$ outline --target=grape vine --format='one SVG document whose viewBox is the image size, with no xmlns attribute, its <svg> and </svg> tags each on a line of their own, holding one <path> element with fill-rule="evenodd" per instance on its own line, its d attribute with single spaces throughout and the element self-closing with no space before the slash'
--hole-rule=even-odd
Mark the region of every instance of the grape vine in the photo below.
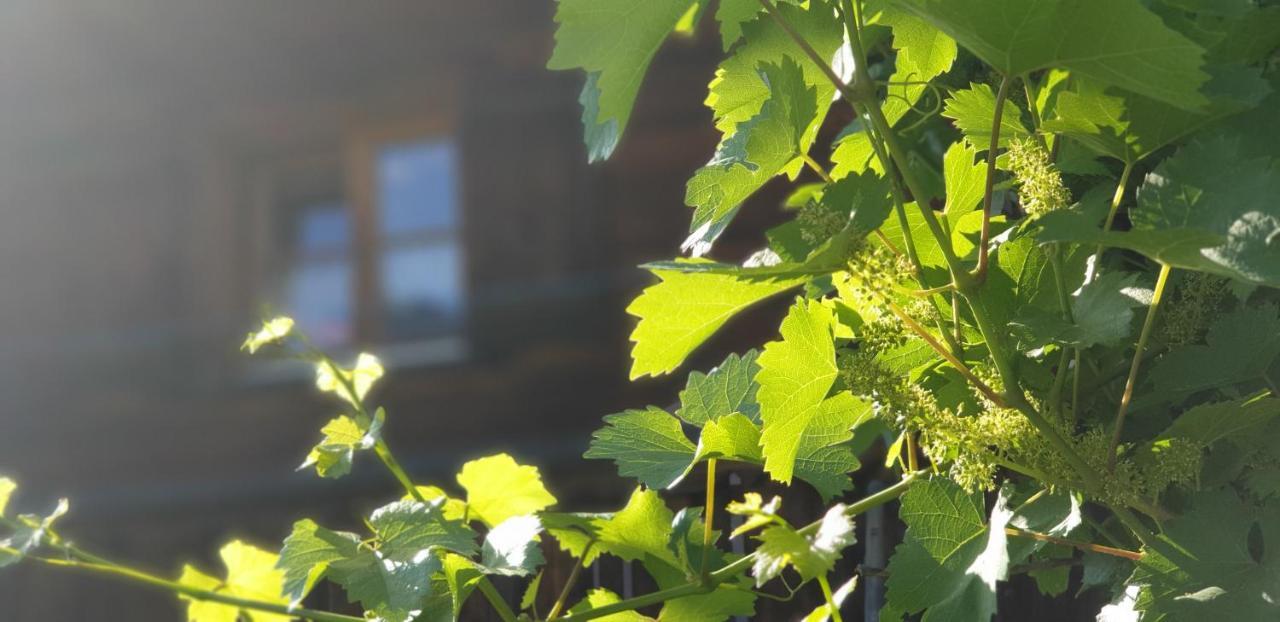
<svg viewBox="0 0 1280 622">
<path fill-rule="evenodd" d="M 792 297 L 776 339 L 689 375 L 675 412 L 653 406 L 607 415 L 584 457 L 608 460 L 640 484 L 617 512 L 590 515 L 559 510 L 537 469 L 501 453 L 463 464 L 453 489 L 419 483 L 399 464 L 382 433 L 388 414 L 368 400 L 384 369 L 371 353 L 346 366 L 312 347 L 287 316 L 267 320 L 243 345 L 313 364 L 317 388 L 345 407 L 302 463 L 322 478 L 343 477 L 360 453 L 374 456 L 405 491 L 369 515 L 357 534 L 299 520 L 277 551 L 235 541 L 222 548 L 223 572 L 215 576 L 188 565 L 178 578 L 153 575 L 90 553 L 56 531 L 66 501 L 45 515 L 8 512 L 14 482 L 0 478 L 0 566 L 28 563 L 99 574 L 172 592 L 186 601 L 192 622 L 307 620 L 453 621 L 476 593 L 504 620 L 720 621 L 753 614 L 766 586 L 819 592 L 824 603 L 802 619 L 841 621 L 841 603 L 858 588 L 858 576 L 836 573 L 862 512 L 896 501 L 907 532 L 889 560 L 883 619 L 991 620 L 999 582 L 1028 571 L 1046 595 L 1102 590 L 1110 600 L 1099 620 L 1265 620 L 1280 616 L 1280 391 L 1273 368 L 1280 353 L 1280 202 L 1280 95 L 1280 4 L 1266 0 L 717 0 L 668 0 L 558 0 L 552 69 L 585 72 L 581 101 L 588 158 L 605 161 L 621 143 L 645 73 L 666 38 L 716 27 L 726 55 L 710 82 L 707 103 L 723 139 L 686 187 L 692 219 L 681 257 L 644 266 L 657 280 L 632 301 L 632 379 L 670 374 L 730 319 L 767 298 Z M 716 240 L 763 185 L 781 175 L 794 182 L 788 222 L 763 232 L 764 246 L 746 259 L 717 258 Z M 782 518 L 784 499 L 751 492 L 732 500 L 716 489 L 717 467 L 727 462 L 755 465 L 779 484 L 810 487 L 832 505 L 803 526 Z M 658 590 L 629 599 L 600 588 L 571 603 L 582 569 L 605 555 L 641 564 Z M 882 439 L 899 481 L 872 495 L 852 490 L 867 444 L 855 439 Z M 302 602 L 321 580 L 337 585 L 366 613 L 362 618 L 304 608 Z M 545 546 L 576 559 L 554 602 L 538 608 Z M 660 495 L 701 466 L 706 472 L 705 504 L 673 512 Z M 740 519 L 730 538 L 751 537 L 751 553 L 730 552 L 714 519 L 726 511 Z M 493 576 L 529 578 L 522 602 L 508 603 L 490 582 Z M 850 108 L 853 120 L 839 128 L 835 108 Z"/>
</svg>

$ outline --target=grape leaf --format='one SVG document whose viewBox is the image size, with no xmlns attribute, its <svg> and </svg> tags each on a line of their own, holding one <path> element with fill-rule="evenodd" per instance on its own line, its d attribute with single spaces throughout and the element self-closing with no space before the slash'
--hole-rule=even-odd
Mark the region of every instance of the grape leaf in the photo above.
<svg viewBox="0 0 1280 622">
<path fill-rule="evenodd" d="M 294 524 L 291 533 L 285 540 L 276 566 L 283 572 L 283 590 L 292 605 L 298 605 L 326 572 L 330 563 L 340 560 L 355 557 L 359 551 L 360 537 L 355 534 L 332 531 L 318 525 L 310 519 L 303 519 Z"/>
<path fill-rule="evenodd" d="M 1213 77 L 1204 89 L 1211 102 L 1203 111 L 1190 111 L 1139 95 L 1114 89 L 1108 90 L 1101 85 L 1082 79 L 1073 80 L 1071 89 L 1057 94 L 1054 118 L 1046 120 L 1043 127 L 1046 131 L 1064 134 L 1078 141 L 1097 153 L 1130 163 L 1140 161 L 1162 147 L 1176 142 L 1221 119 L 1258 105 L 1271 90 L 1257 70 L 1239 65 L 1216 65 L 1208 68 Z"/>
<path fill-rule="evenodd" d="M 887 581 L 887 599 L 891 606 L 910 613 L 926 610 L 921 621 L 952 620 L 989 620 L 996 610 L 996 582 L 1006 576 L 1009 562 L 1006 546 L 1005 527 L 1012 515 L 1003 493 L 992 511 L 989 524 L 985 519 L 982 494 L 970 494 L 948 480 L 931 479 L 916 483 L 903 495 L 900 516 L 908 527 L 904 540 L 895 550 L 889 564 L 890 577 Z"/>
<path fill-rule="evenodd" d="M 178 583 L 188 586 L 236 597 L 274 604 L 285 605 L 289 603 L 289 597 L 282 593 L 285 573 L 275 567 L 279 556 L 236 540 L 222 547 L 219 554 L 226 569 L 225 579 L 221 580 L 210 576 L 189 565 L 185 566 Z M 202 601 L 179 595 L 189 601 L 187 615 L 190 622 L 235 622 L 242 615 L 253 622 L 287 622 L 292 616 L 253 610 L 241 610 L 238 606 L 210 601 Z"/>
<path fill-rule="evenodd" d="M 1205 345 L 1194 345 L 1175 349 L 1159 359 L 1151 369 L 1150 378 L 1153 393 L 1161 399 L 1181 398 L 1198 391 L 1262 377 L 1280 353 L 1280 318 L 1275 307 L 1265 305 L 1238 309 L 1221 316 L 1210 326 Z"/>
<path fill-rule="evenodd" d="M 483 575 L 471 560 L 455 554 L 449 553 L 442 556 L 442 569 L 438 576 L 442 575 L 446 589 L 438 589 L 436 585 L 437 581 L 433 576 L 432 593 L 433 597 L 437 596 L 437 589 L 440 597 L 447 597 L 452 617 L 448 618 L 449 622 L 457 622 L 463 605 L 481 580 Z M 428 606 L 423 609 L 429 613 L 432 607 Z M 537 584 L 536 578 L 531 584 Z"/>
<path fill-rule="evenodd" d="M 616 594 L 604 588 L 595 588 L 589 592 L 584 599 L 569 609 L 570 614 L 579 614 L 608 605 L 620 602 L 621 598 Z M 653 619 L 634 611 L 624 611 L 603 616 L 595 619 L 605 622 L 652 622 Z"/>
<path fill-rule="evenodd" d="M 671 372 L 698 346 L 734 315 L 752 304 L 802 284 L 808 277 L 741 277 L 729 275 L 687 273 L 678 271 L 653 269 L 660 282 L 647 288 L 627 308 L 628 313 L 639 318 L 639 323 L 631 335 L 633 362 L 630 377 L 634 379 L 647 375 L 655 376 Z"/>
<path fill-rule="evenodd" d="M 1016 76 L 1051 67 L 1067 69 L 1074 74 L 1136 92 L 1193 111 L 1207 102 L 1198 90 L 1208 77 L 1202 70 L 1204 48 L 1168 27 L 1137 0 L 1042 0 L 1035 2 L 1012 0 L 896 0 L 896 4 L 931 23 L 1007 76 Z"/>
<path fill-rule="evenodd" d="M 332 393 L 359 409 L 362 401 L 374 385 L 384 374 L 384 369 L 377 357 L 368 353 L 359 353 L 354 367 L 349 369 L 341 367 L 327 360 L 316 363 L 316 387 L 323 392 Z"/>
<path fill-rule="evenodd" d="M 1230 490 L 1200 492 L 1191 500 L 1190 511 L 1165 523 L 1157 543 L 1143 549 L 1143 555 L 1130 582 L 1144 587 L 1136 605 L 1146 618 L 1174 621 L 1276 619 L 1280 614 L 1280 607 L 1273 598 L 1280 581 L 1280 509 L 1273 503 L 1259 509 L 1246 505 Z M 1256 538 L 1261 544 L 1255 547 L 1249 543 Z"/>
<path fill-rule="evenodd" d="M 584 457 L 614 460 L 621 475 L 635 478 L 650 488 L 664 489 L 680 481 L 692 466 L 696 449 L 683 431 L 680 420 L 661 409 L 651 406 L 644 410 L 629 410 L 603 417 L 607 426 L 597 431 Z"/>
<path fill-rule="evenodd" d="M 445 519 L 443 512 L 443 499 L 427 503 L 410 500 L 401 500 L 379 507 L 369 516 L 368 523 L 379 538 L 379 550 L 388 558 L 402 560 L 414 557 L 420 551 L 432 547 L 439 547 L 465 555 L 473 554 L 476 549 L 475 534 L 464 522 Z"/>
<path fill-rule="evenodd" d="M 796 118 L 795 141 L 785 147 L 793 150 L 807 147 L 813 140 L 813 128 L 825 115 L 836 90 L 818 65 L 812 61 L 785 30 L 769 15 L 758 14 L 761 8 L 757 0 L 736 0 L 752 4 L 757 15 L 753 20 L 742 25 L 743 41 L 719 67 L 710 85 L 706 104 L 712 109 L 717 127 L 726 139 L 738 133 L 738 127 L 761 113 L 766 102 L 776 97 L 778 92 L 772 79 L 761 81 L 760 66 L 782 62 L 800 69 L 787 89 L 812 90 L 814 94 L 813 108 L 807 118 Z M 798 30 L 822 58 L 830 58 L 842 44 L 843 30 L 830 5 L 824 2 L 810 2 L 807 8 L 791 3 L 777 3 L 776 7 L 784 20 Z M 806 135 L 806 141 L 799 140 L 801 135 Z"/>
<path fill-rule="evenodd" d="M 639 3 L 622 0 L 561 0 L 557 5 L 555 19 L 559 26 L 556 32 L 556 45 L 547 67 L 554 70 L 583 69 L 589 75 L 581 99 L 584 108 L 583 121 L 590 158 L 594 161 L 608 158 L 628 123 L 634 102 L 648 67 L 658 48 L 696 0 L 655 0 Z"/>
<path fill-rule="evenodd" d="M 441 561 L 433 549 L 423 549 L 412 555 L 401 559 L 390 559 L 380 551 L 361 550 L 355 557 L 331 562 L 328 571 L 328 577 L 343 587 L 351 601 L 361 603 L 367 613 L 371 613 L 381 622 L 409 622 L 420 615 L 424 601 L 431 593 L 432 585 L 431 576 L 441 569 Z"/>
<path fill-rule="evenodd" d="M 1013 322 L 1013 330 L 1021 334 L 1027 347 L 1038 348 L 1051 342 L 1084 349 L 1097 344 L 1113 344 L 1130 335 L 1134 307 L 1149 305 L 1152 291 L 1138 286 L 1138 274 L 1115 271 L 1103 274 L 1072 294 L 1070 301 L 1073 321 L 1069 322 L 1058 313 L 1045 311 L 1035 307 L 1028 308 L 1024 314 Z"/>
<path fill-rule="evenodd" d="M 1247 398 L 1222 402 L 1200 404 L 1180 414 L 1158 438 L 1163 439 L 1178 437 L 1196 441 L 1207 447 L 1223 439 L 1233 440 L 1242 439 L 1276 418 L 1280 413 L 1280 399 L 1270 398 L 1253 399 Z"/>
<path fill-rule="evenodd" d="M 1063 210 L 1039 219 L 1041 242 L 1076 241 L 1131 249 L 1174 267 L 1207 272 L 1255 284 L 1280 285 L 1280 254 L 1268 242 L 1280 226 L 1280 208 L 1270 198 L 1280 192 L 1280 169 L 1271 158 L 1238 159 L 1236 137 L 1217 137 L 1190 143 L 1159 165 L 1146 179 L 1138 194 L 1138 206 L 1129 213 L 1134 227 L 1128 232 L 1102 232 L 1089 218 L 1073 210 Z"/>
<path fill-rule="evenodd" d="M 720 0 L 716 13 L 716 18 L 719 23 L 723 50 L 728 51 L 734 43 L 741 39 L 743 25 L 754 20 L 762 9 L 760 3 L 756 0 Z"/>
<path fill-rule="evenodd" d="M 694 426 L 702 426 L 711 421 L 733 413 L 738 413 L 759 424 L 759 405 L 756 400 L 757 385 L 753 379 L 760 368 L 756 361 L 759 354 L 758 350 L 750 350 L 745 355 L 730 354 L 722 363 L 705 374 L 699 371 L 693 371 L 688 375 L 686 387 L 679 395 L 681 406 L 676 412 L 679 417 Z"/>
<path fill-rule="evenodd" d="M 668 546 L 674 516 L 655 490 L 636 489 L 633 493 L 625 507 L 608 519 L 597 519 L 598 534 L 596 548 L 627 561 L 641 561 L 648 566 L 659 562 L 674 568 L 680 568 L 680 562 Z"/>
<path fill-rule="evenodd" d="M 853 454 L 835 446 L 852 438 L 851 430 L 862 418 L 865 406 L 846 391 L 827 398 L 837 376 L 832 330 L 836 323 L 833 312 L 819 302 L 800 299 L 792 307 L 780 330 L 783 340 L 768 343 L 758 360 L 761 369 L 756 378 L 760 386 L 758 394 L 763 422 L 761 442 L 765 459 L 765 470 L 777 481 L 790 483 L 801 459 L 807 467 L 819 462 L 841 465 L 836 469 L 853 469 L 859 464 Z"/>
<path fill-rule="evenodd" d="M 43 517 L 30 514 L 17 515 L 16 525 L 9 537 L 0 540 L 0 568 L 17 563 L 27 554 L 43 544 L 53 524 L 68 512 L 69 504 L 66 498 L 60 499 L 51 513 Z M 12 480 L 0 480 L 0 487 L 8 481 L 8 492 L 4 492 L 6 498 L 15 487 Z"/>
<path fill-rule="evenodd" d="M 520 465 L 508 454 L 498 454 L 465 463 L 457 476 L 457 481 L 467 492 L 467 503 L 472 516 L 493 527 L 511 517 L 535 513 L 555 504 L 558 500 L 544 488 L 537 467 Z"/>
<path fill-rule="evenodd" d="M 17 486 L 13 480 L 7 477 L 0 477 L 0 517 L 5 516 L 5 512 L 10 499 Z"/>
<path fill-rule="evenodd" d="M 962 132 L 969 147 L 976 153 L 983 153 L 990 147 L 991 133 L 995 112 L 996 96 L 991 87 L 985 84 L 971 84 L 969 88 L 955 91 L 946 101 L 942 115 L 953 120 L 957 128 Z M 1005 100 L 998 146 L 1007 147 L 1009 143 L 1017 139 L 1030 137 L 1031 132 L 1021 123 L 1022 110 L 1014 101 Z"/>
<path fill-rule="evenodd" d="M 759 535 L 760 545 L 757 549 L 753 570 L 757 587 L 776 577 L 788 566 L 793 567 L 803 580 L 807 581 L 829 573 L 843 550 L 856 542 L 853 520 L 845 514 L 847 507 L 837 503 L 826 512 L 816 533 L 807 536 L 787 525 L 776 524 L 767 528 Z"/>
<path fill-rule="evenodd" d="M 1206 230 L 1225 237 L 1225 244 L 1201 250 L 1198 263 L 1185 267 L 1211 272 L 1257 284 L 1280 285 L 1280 253 L 1271 247 L 1270 241 L 1280 226 L 1280 208 L 1272 198 L 1280 194 L 1280 168 L 1268 158 L 1244 159 L 1235 157 L 1238 147 L 1233 139 L 1221 137 L 1214 139 L 1194 142 L 1184 147 L 1149 174 L 1138 193 L 1138 208 L 1131 212 L 1135 230 L 1174 230 L 1185 228 Z"/>
<path fill-rule="evenodd" d="M 325 478 L 339 478 L 350 472 L 355 451 L 372 449 L 379 437 L 385 417 L 384 411 L 379 408 L 373 422 L 366 428 L 347 416 L 340 416 L 327 423 L 321 430 L 325 438 L 313 448 L 299 469 L 303 469 L 314 466 L 318 475 Z"/>
<path fill-rule="evenodd" d="M 943 164 L 946 198 L 944 210 L 948 221 L 953 223 L 966 213 L 974 210 L 982 201 L 985 191 L 986 168 L 984 164 L 975 162 L 976 150 L 965 143 L 959 141 L 952 144 L 944 155 Z"/>
<path fill-rule="evenodd" d="M 526 576 L 532 573 L 545 562 L 538 541 L 538 536 L 542 530 L 542 524 L 536 516 L 528 515 L 508 518 L 487 533 L 481 552 L 481 564 L 485 573 L 512 576 Z"/>
<path fill-rule="evenodd" d="M 249 334 L 243 344 L 241 349 L 253 354 L 262 347 L 278 343 L 290 334 L 294 326 L 294 319 L 283 316 L 279 316 L 263 322 L 262 327 L 257 331 Z"/>
<path fill-rule="evenodd" d="M 722 458 L 761 465 L 764 459 L 759 445 L 760 437 L 759 425 L 738 412 L 729 415 L 707 422 L 702 431 L 696 451 L 695 460 L 699 461 L 708 458 Z M 797 474 L 803 478 L 803 474 Z"/>
<path fill-rule="evenodd" d="M 799 157 L 805 150 L 805 134 L 819 112 L 829 106 L 829 96 L 825 102 L 820 98 L 818 89 L 805 82 L 801 67 L 791 56 L 785 56 L 780 63 L 768 62 L 759 66 L 755 79 L 767 89 L 768 97 L 756 113 L 740 123 L 722 140 L 710 162 L 696 172 L 687 184 L 685 202 L 694 209 L 689 236 L 681 247 L 695 256 L 706 254 L 712 243 L 732 220 L 742 202 Z"/>
</svg>

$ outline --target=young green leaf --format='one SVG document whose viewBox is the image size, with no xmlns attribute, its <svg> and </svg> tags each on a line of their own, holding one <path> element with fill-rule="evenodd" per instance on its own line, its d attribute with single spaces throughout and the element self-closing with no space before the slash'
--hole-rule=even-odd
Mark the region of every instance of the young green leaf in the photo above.
<svg viewBox="0 0 1280 622">
<path fill-rule="evenodd" d="M 479 519 L 488 526 L 493 527 L 511 517 L 535 513 L 555 504 L 558 500 L 543 487 L 540 473 L 536 467 L 520 465 L 508 454 L 498 454 L 466 463 L 457 476 L 457 481 L 467 492 L 467 503 L 471 517 Z"/>
<path fill-rule="evenodd" d="M 45 541 L 54 523 L 69 511 L 68 499 L 60 499 L 51 513 L 43 517 L 30 514 L 22 514 L 17 517 L 17 526 L 8 538 L 0 539 L 0 568 L 16 563 L 28 553 L 40 547 Z M 8 493 L 4 493 L 6 497 L 14 488 L 12 480 L 0 480 L 0 486 L 9 481 Z"/>
<path fill-rule="evenodd" d="M 382 506 L 370 515 L 368 522 L 378 537 L 380 552 L 389 559 L 404 560 L 416 557 L 417 553 L 428 548 L 438 547 L 469 556 L 476 551 L 475 533 L 463 522 L 449 520 L 444 517 L 442 509 L 443 502 L 439 500 L 429 503 L 401 500 Z"/>
<path fill-rule="evenodd" d="M 242 346 L 242 350 L 247 350 L 251 355 L 264 346 L 278 343 L 290 334 L 295 324 L 292 318 L 281 316 L 265 321 L 259 330 L 249 334 Z"/>
<path fill-rule="evenodd" d="M 327 360 L 316 363 L 316 386 L 321 391 L 335 394 L 355 407 L 360 409 L 360 404 L 373 386 L 384 374 L 384 369 L 377 357 L 368 353 L 361 353 L 357 358 L 355 366 L 349 370 L 341 367 Z"/>
<path fill-rule="evenodd" d="M 325 438 L 313 448 L 299 469 L 304 469 L 314 466 L 317 474 L 325 478 L 339 478 L 350 472 L 355 451 L 371 449 L 379 438 L 384 415 L 380 408 L 377 416 L 367 429 L 361 426 L 354 420 L 346 416 L 340 416 L 327 423 L 321 430 Z"/>
<path fill-rule="evenodd" d="M 823 101 L 817 89 L 806 82 L 800 65 L 789 55 L 775 61 L 765 62 L 756 69 L 755 81 L 764 85 L 768 97 L 756 113 L 735 126 L 720 143 L 711 161 L 696 172 L 687 184 L 685 202 L 694 209 L 689 236 L 681 247 L 695 256 L 704 255 L 733 218 L 742 202 L 772 178 L 782 172 L 807 150 L 806 131 L 829 105 L 829 97 Z"/>
<path fill-rule="evenodd" d="M 733 316 L 750 305 L 802 284 L 807 277 L 741 277 L 728 275 L 689 273 L 670 270 L 652 270 L 661 282 L 649 287 L 627 307 L 627 313 L 639 318 L 639 323 L 631 335 L 633 361 L 630 376 L 633 380 L 648 375 L 656 376 L 671 372 L 679 366 L 689 354 Z"/>
<path fill-rule="evenodd" d="M 635 478 L 648 487 L 660 489 L 666 488 L 682 480 L 692 465 L 696 449 L 685 434 L 680 420 L 659 408 L 651 406 L 644 410 L 629 410 L 604 417 L 606 426 L 597 431 L 584 457 L 614 460 L 618 466 L 619 474 Z"/>
<path fill-rule="evenodd" d="M 927 610 L 922 620 L 927 622 L 962 619 L 988 620 L 996 611 L 996 582 L 1006 576 L 1008 565 L 1004 528 L 1012 514 L 1003 496 L 992 511 L 989 524 L 985 519 L 983 495 L 967 493 L 957 485 L 947 480 L 932 479 L 916 483 L 903 497 L 900 515 L 909 528 L 905 538 L 890 560 L 887 598 L 892 606 L 911 613 Z"/>
<path fill-rule="evenodd" d="M 284 572 L 276 567 L 278 556 L 237 540 L 229 543 L 220 550 L 220 556 L 226 569 L 226 577 L 222 580 L 207 575 L 190 565 L 186 565 L 178 582 L 183 585 L 236 597 L 280 605 L 289 604 L 289 598 L 281 591 L 284 584 Z M 292 616 L 249 610 L 232 605 L 180 596 L 189 601 L 187 613 L 189 622 L 234 622 L 243 617 L 253 622 L 287 622 Z"/>
<path fill-rule="evenodd" d="M 604 588 L 595 588 L 589 592 L 584 599 L 569 609 L 569 613 L 582 613 L 622 601 L 618 595 Z M 603 622 L 653 622 L 653 619 L 634 611 L 623 611 L 596 618 Z"/>
<path fill-rule="evenodd" d="M 4 517 L 7 506 L 12 494 L 17 489 L 17 484 L 11 479 L 7 477 L 0 477 L 0 517 Z"/>
<path fill-rule="evenodd" d="M 858 460 L 849 453 L 843 456 L 825 451 L 852 438 L 852 428 L 862 419 L 863 405 L 847 391 L 828 397 L 837 375 L 832 331 L 836 321 L 830 309 L 818 302 L 800 299 L 793 305 L 780 330 L 783 339 L 766 345 L 759 359 L 761 370 L 756 378 L 760 386 L 758 394 L 764 426 L 761 439 L 766 469 L 775 480 L 789 483 L 796 472 L 798 461 L 831 461 L 849 469 L 856 468 Z M 812 443 L 805 448 L 806 438 Z"/>
<path fill-rule="evenodd" d="M 536 516 L 528 515 L 508 518 L 487 533 L 481 552 L 481 565 L 484 573 L 512 576 L 526 576 L 533 573 L 544 561 L 537 537 L 542 532 L 542 524 Z"/>
<path fill-rule="evenodd" d="M 360 539 L 356 534 L 332 531 L 318 525 L 310 519 L 304 519 L 295 523 L 291 533 L 284 541 L 276 566 L 283 574 L 283 590 L 292 605 L 299 604 L 326 572 L 330 563 L 355 557 L 359 551 Z"/>
<path fill-rule="evenodd" d="M 366 611 L 382 622 L 409 622 L 421 615 L 424 599 L 431 595 L 432 584 L 431 577 L 441 569 L 441 561 L 433 549 L 423 549 L 412 555 L 401 559 L 391 559 L 379 551 L 362 550 L 356 557 L 332 562 L 329 567 L 328 577 L 343 587 L 349 600 L 361 603 Z"/>
<path fill-rule="evenodd" d="M 550 69 L 562 70 L 581 68 L 587 72 L 588 78 L 582 96 L 584 110 L 583 121 L 591 161 L 608 159 L 627 126 L 634 101 L 649 65 L 658 48 L 696 0 L 656 0 L 639 4 L 623 0 L 563 0 L 558 3 L 555 18 L 558 24 L 555 49 L 548 63 Z"/>
<path fill-rule="evenodd" d="M 845 515 L 846 507 L 842 504 L 836 504 L 827 511 L 816 533 L 808 536 L 801 534 L 788 525 L 776 524 L 765 529 L 759 536 L 760 545 L 757 549 L 753 572 L 758 587 L 776 577 L 788 566 L 792 566 L 805 582 L 830 572 L 843 550 L 856 542 L 853 519 Z"/>
<path fill-rule="evenodd" d="M 991 87 L 985 84 L 971 84 L 969 88 L 955 91 L 947 100 L 942 115 L 953 120 L 956 126 L 963 134 L 968 147 L 976 153 L 986 152 L 990 146 L 991 134 L 996 106 L 996 96 Z M 1002 114 L 999 147 L 1007 147 L 1010 142 L 1030 136 L 1030 132 L 1021 122 L 1022 111 L 1016 103 L 1006 100 Z"/>
<path fill-rule="evenodd" d="M 743 355 L 731 354 L 719 365 L 706 373 L 695 371 L 689 373 L 685 389 L 679 393 L 681 407 L 675 412 L 679 417 L 690 424 L 700 427 L 721 417 L 736 413 L 743 415 L 755 423 L 759 423 L 759 405 L 756 400 L 758 386 L 753 379 L 760 368 L 756 361 L 759 354 L 758 350 L 751 350 Z"/>
</svg>

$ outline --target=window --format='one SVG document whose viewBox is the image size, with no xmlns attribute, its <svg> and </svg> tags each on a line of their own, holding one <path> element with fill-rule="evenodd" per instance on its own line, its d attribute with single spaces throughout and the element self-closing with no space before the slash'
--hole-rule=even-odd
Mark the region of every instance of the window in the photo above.
<svg viewBox="0 0 1280 622">
<path fill-rule="evenodd" d="M 340 198 L 304 200 L 286 212 L 290 222 L 285 230 L 290 232 L 292 239 L 285 241 L 291 250 L 284 280 L 283 305 L 318 347 L 326 348 L 349 344 L 354 337 L 353 266 L 351 215 L 347 203 Z"/>
<path fill-rule="evenodd" d="M 377 155 L 376 176 L 379 223 L 378 264 L 382 301 L 382 329 L 385 337 L 397 341 L 436 337 L 457 332 L 464 312 L 461 250 L 458 237 L 458 207 L 456 149 L 451 141 L 436 139 L 386 145 Z"/>
<path fill-rule="evenodd" d="M 292 315 L 317 346 L 329 349 L 353 348 L 360 342 L 415 346 L 449 342 L 449 358 L 457 355 L 466 309 L 457 144 L 446 135 L 400 134 L 375 140 L 365 140 L 346 150 L 348 166 L 337 165 L 338 158 L 315 159 L 306 167 L 284 166 L 272 176 L 268 201 L 274 233 L 262 241 L 275 267 L 267 296 L 276 310 Z"/>
</svg>

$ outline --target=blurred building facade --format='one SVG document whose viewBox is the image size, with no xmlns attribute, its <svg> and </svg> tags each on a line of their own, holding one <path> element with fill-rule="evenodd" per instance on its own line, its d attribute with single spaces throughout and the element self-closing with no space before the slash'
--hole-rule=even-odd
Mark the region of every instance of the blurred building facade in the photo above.
<svg viewBox="0 0 1280 622">
<path fill-rule="evenodd" d="M 701 100 L 719 51 L 715 37 L 674 42 L 657 59 L 623 145 L 607 166 L 588 166 L 581 142 L 577 94 L 582 76 L 544 70 L 552 43 L 552 3 L 513 0 L 452 3 L 413 0 L 230 2 L 122 0 L 94 3 L 20 1 L 0 7 L 0 367 L 0 471 L 22 482 L 16 505 L 36 509 L 64 494 L 73 500 L 65 528 L 89 548 L 171 574 L 187 559 L 216 570 L 215 547 L 232 536 L 276 547 L 293 521 L 306 515 L 348 526 L 397 490 L 374 462 L 360 460 L 351 476 L 335 482 L 294 470 L 338 405 L 315 394 L 307 368 L 247 359 L 236 348 L 266 309 L 295 314 L 318 342 L 349 357 L 362 348 L 380 354 L 391 373 L 375 397 L 390 412 L 387 434 L 403 461 L 421 482 L 453 485 L 452 474 L 466 460 L 502 450 L 542 468 L 552 490 L 574 509 L 608 509 L 630 490 L 609 464 L 579 458 L 603 413 L 674 399 L 678 381 L 627 382 L 627 301 L 649 281 L 636 264 L 672 256 L 687 224 L 682 182 L 712 153 L 716 138 Z M 180 619 L 179 604 L 166 595 L 38 569 L 6 569 L 0 576 L 0 618 L 19 621 Z"/>
</svg>

